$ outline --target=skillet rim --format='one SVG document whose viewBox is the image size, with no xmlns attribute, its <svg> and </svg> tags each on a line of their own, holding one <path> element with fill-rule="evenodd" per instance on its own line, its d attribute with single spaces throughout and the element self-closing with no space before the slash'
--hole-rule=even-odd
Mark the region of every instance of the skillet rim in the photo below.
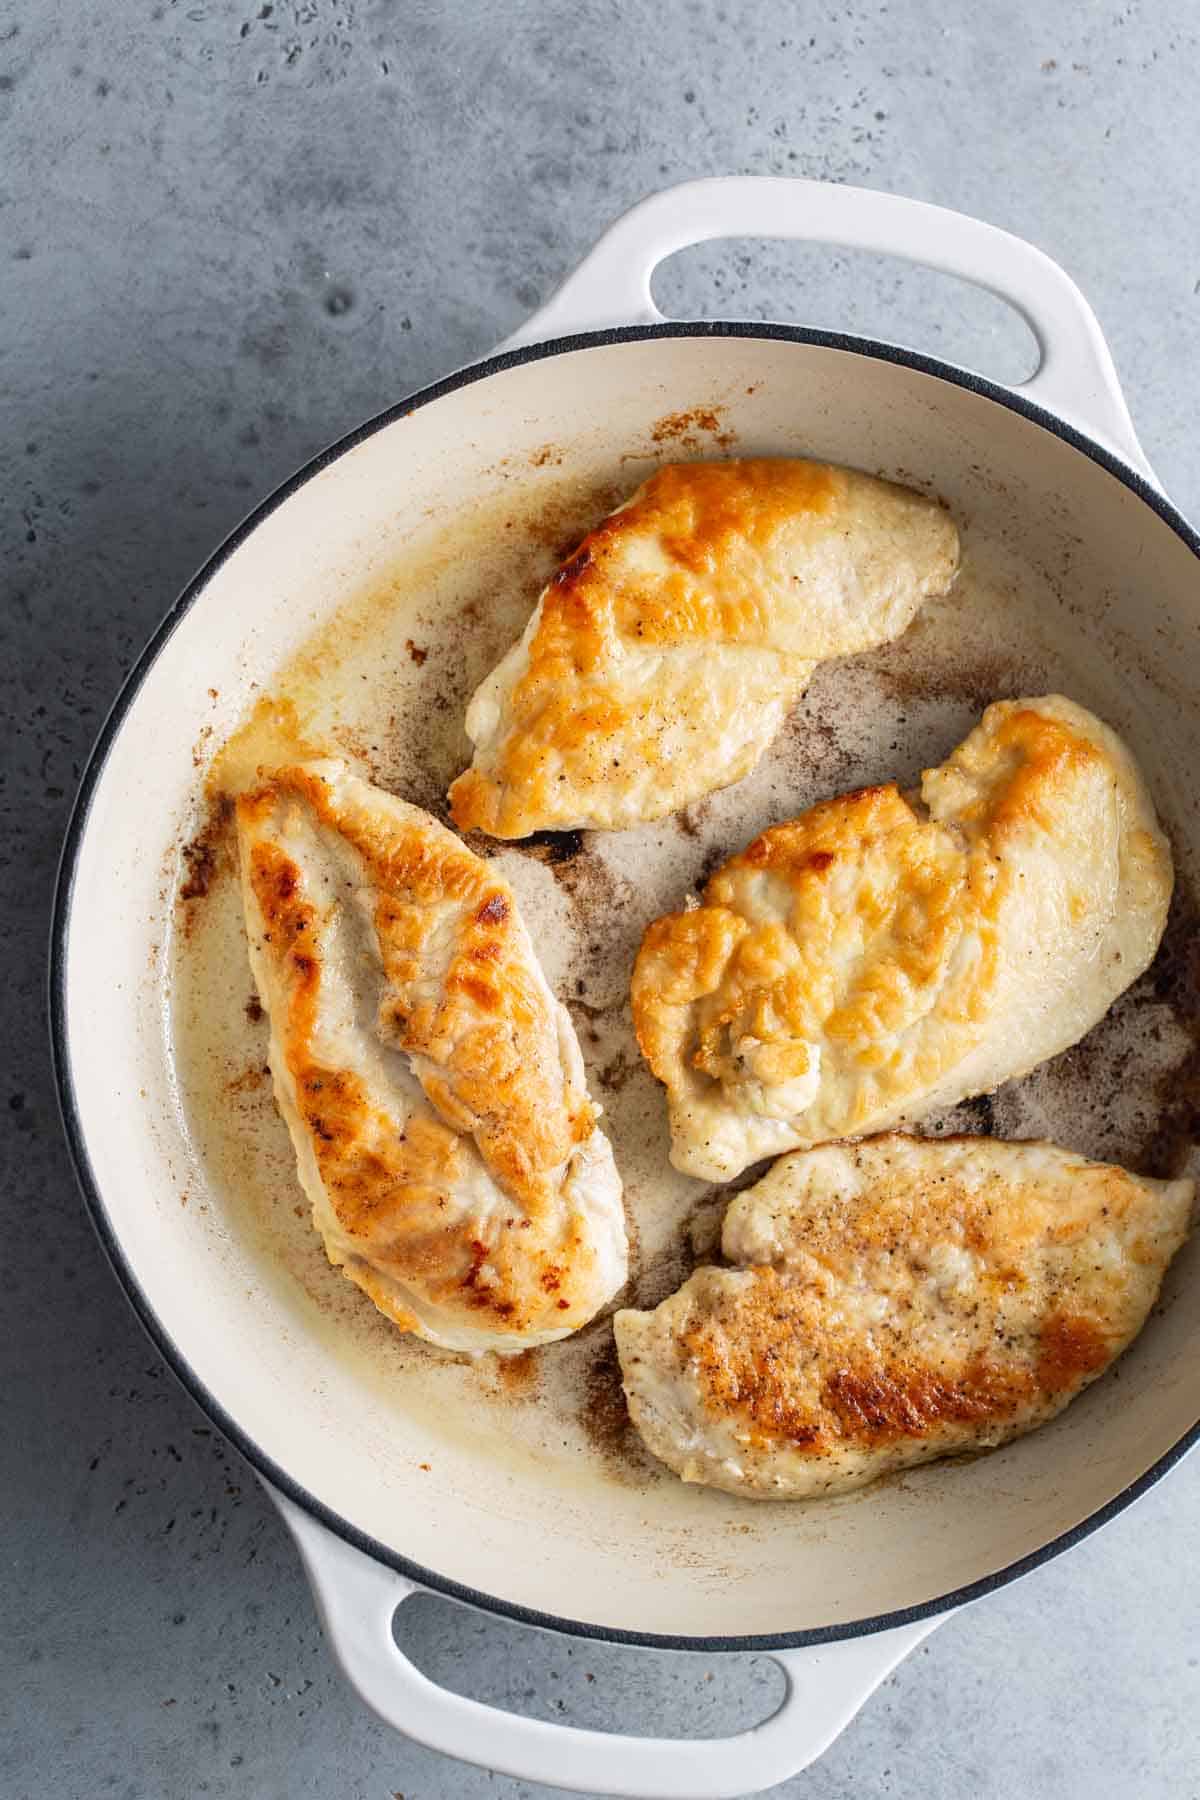
<svg viewBox="0 0 1200 1800">
<path fill-rule="evenodd" d="M 264 1479 L 341 1540 L 420 1587 L 516 1622 L 577 1637 L 652 1649 L 701 1652 L 769 1652 L 821 1646 L 933 1619 L 999 1589 L 1082 1542 L 1148 1492 L 1200 1441 L 1200 1419 L 1136 1480 L 1078 1524 L 1003 1568 L 910 1608 L 789 1632 L 697 1636 L 644 1632 L 556 1616 L 487 1594 L 412 1561 L 362 1532 L 310 1493 L 266 1453 L 201 1380 L 176 1345 L 125 1256 L 91 1165 L 76 1098 L 67 1026 L 66 956 L 79 854 L 99 781 L 126 717 L 170 636 L 224 563 L 263 521 L 312 477 L 381 430 L 440 398 L 513 367 L 577 351 L 656 339 L 737 338 L 792 342 L 904 366 L 1010 409 L 1088 457 L 1145 502 L 1200 561 L 1200 536 L 1167 497 L 1118 455 L 1018 392 L 949 363 L 872 338 L 789 325 L 743 321 L 668 321 L 568 335 L 494 354 L 427 385 L 357 427 L 314 456 L 254 508 L 205 561 L 156 628 L 122 684 L 83 768 L 57 871 L 51 920 L 48 1006 L 53 1070 L 62 1121 L 78 1185 L 103 1250 L 129 1302 L 154 1346 L 194 1401 Z"/>
</svg>

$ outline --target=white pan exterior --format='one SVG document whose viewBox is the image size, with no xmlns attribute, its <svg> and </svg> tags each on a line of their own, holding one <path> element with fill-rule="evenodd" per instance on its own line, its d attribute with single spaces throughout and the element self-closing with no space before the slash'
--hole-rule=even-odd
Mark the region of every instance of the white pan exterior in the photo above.
<svg viewBox="0 0 1200 1800">
<path fill-rule="evenodd" d="M 80 832 L 59 971 L 59 1050 L 73 1089 L 74 1139 L 103 1229 L 157 1334 L 264 1472 L 338 1529 L 431 1582 L 570 1627 L 673 1640 L 787 1639 L 904 1621 L 1029 1560 L 1111 1507 L 1181 1447 L 1200 1417 L 1200 1246 L 1189 1245 L 1170 1274 L 1165 1305 L 1121 1364 L 1051 1427 L 998 1453 L 813 1506 L 756 1506 L 673 1482 L 647 1490 L 489 1458 L 451 1433 L 431 1455 L 429 1425 L 411 1422 L 396 1397 L 338 1358 L 222 1221 L 184 1134 L 172 1073 L 164 979 L 174 874 L 164 860 L 195 812 L 197 741 L 231 729 L 274 667 L 437 512 L 473 509 L 499 491 L 501 459 L 530 460 L 545 443 L 564 447 L 569 473 L 601 475 L 667 411 L 719 406 L 742 455 L 810 455 L 918 481 L 944 498 L 970 531 L 1017 543 L 1059 597 L 1041 630 L 1079 666 L 1078 698 L 1101 701 L 1139 758 L 1172 834 L 1181 877 L 1199 877 L 1200 565 L 1180 526 L 1094 456 L 994 396 L 884 354 L 745 328 L 747 335 L 673 332 L 556 348 L 473 372 L 366 435 L 271 505 L 206 577 L 159 647 L 111 738 Z M 1096 425 L 1112 441 L 1124 430 L 1119 396 Z"/>
</svg>

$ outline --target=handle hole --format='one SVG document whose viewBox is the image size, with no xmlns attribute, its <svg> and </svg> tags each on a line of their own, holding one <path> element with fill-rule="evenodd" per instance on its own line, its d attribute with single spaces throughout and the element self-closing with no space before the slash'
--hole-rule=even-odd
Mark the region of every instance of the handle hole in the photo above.
<svg viewBox="0 0 1200 1800">
<path fill-rule="evenodd" d="M 787 321 L 810 327 L 882 339 L 952 362 L 1008 385 L 1018 385 L 1037 372 L 1038 345 L 1026 323 L 1004 300 L 955 277 L 878 253 L 775 240 L 734 240 L 687 247 L 664 261 L 654 273 L 655 302 L 668 317 L 687 319 L 731 319 Z"/>
<path fill-rule="evenodd" d="M 785 1681 L 781 1667 L 768 1656 L 653 1651 L 574 1638 L 498 1619 L 436 1596 L 418 1594 L 399 1608 L 392 1625 L 397 1644 L 426 1676 L 454 1692 L 517 1714 L 567 1726 L 684 1739 L 722 1737 L 748 1728 L 772 1716 L 784 1699 Z"/>
</svg>

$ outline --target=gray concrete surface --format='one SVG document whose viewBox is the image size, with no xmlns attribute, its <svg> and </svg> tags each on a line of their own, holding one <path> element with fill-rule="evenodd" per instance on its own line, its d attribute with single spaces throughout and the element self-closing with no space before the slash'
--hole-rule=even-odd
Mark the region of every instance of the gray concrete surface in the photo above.
<svg viewBox="0 0 1200 1800">
<path fill-rule="evenodd" d="M 259 496 L 322 444 L 423 381 L 482 352 L 529 311 L 617 211 L 652 187 L 695 173 L 780 171 L 890 187 L 980 213 L 1037 241 L 1072 269 L 1099 308 L 1150 457 L 1185 510 L 1200 514 L 1200 213 L 1195 186 L 1198 16 L 1192 0 L 788 3 L 778 0 L 371 5 L 368 0 L 24 0 L 0 7 L 0 345 L 3 638 L 4 1245 L 0 1794 L 6 1796 L 288 1796 L 511 1800 L 532 1790 L 417 1750 L 367 1718 L 333 1674 L 295 1558 L 255 1484 L 150 1351 L 91 1237 L 65 1162 L 43 1040 L 43 958 L 52 870 L 82 758 L 136 648 L 199 560 Z M 781 1794 L 1081 1799 L 1200 1793 L 1200 1460 L 1193 1461 L 1096 1540 L 944 1626 L 892 1679 L 824 1761 Z M 766 1711 L 775 1678 L 764 1661 L 641 1657 L 523 1633 L 441 1603 L 419 1602 L 405 1632 L 423 1667 L 463 1689 L 555 1717 L 645 1729 L 717 1731 Z M 871 260 L 732 245 L 679 261 L 659 289 L 679 312 L 768 315 L 868 330 L 1012 374 L 1028 349 L 998 304 Z"/>
</svg>

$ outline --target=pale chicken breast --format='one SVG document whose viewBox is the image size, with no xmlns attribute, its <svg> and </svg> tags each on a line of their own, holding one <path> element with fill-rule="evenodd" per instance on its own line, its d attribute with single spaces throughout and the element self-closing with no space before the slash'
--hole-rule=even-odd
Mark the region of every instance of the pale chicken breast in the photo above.
<svg viewBox="0 0 1200 1800">
<path fill-rule="evenodd" d="M 674 1166 L 705 1180 L 725 1180 L 770 1154 L 919 1121 L 932 1110 L 996 1088 L 1078 1041 L 1151 961 L 1165 926 L 1173 882 L 1171 854 L 1134 761 L 1115 734 L 1080 705 L 1055 696 L 996 703 L 946 763 L 925 773 L 917 797 L 886 786 L 845 794 L 766 832 L 711 877 L 697 906 L 655 921 L 644 935 L 632 982 L 634 1024 L 643 1053 L 668 1092 Z"/>
<path fill-rule="evenodd" d="M 449 790 L 455 824 L 511 839 L 543 829 L 628 827 L 669 813 L 750 773 L 821 660 L 866 650 L 901 635 L 926 597 L 947 591 L 958 567 L 958 534 L 946 510 L 924 496 L 856 471 L 803 460 L 760 460 L 664 465 L 582 542 L 545 589 L 524 635 L 476 692 L 466 714 L 475 762 Z"/>
<path fill-rule="evenodd" d="M 615 1331 L 630 1415 L 651 1452 L 685 1479 L 755 1497 L 806 1498 L 859 1487 L 882 1473 L 1015 1438 L 1056 1415 L 1128 1346 L 1147 1318 L 1169 1261 L 1185 1240 L 1195 1184 L 1146 1180 L 1046 1144 L 970 1139 L 927 1141 L 895 1135 L 787 1155 L 727 1209 L 721 1248 L 733 1268 L 703 1267 L 653 1312 L 619 1311 Z"/>
<path fill-rule="evenodd" d="M 277 770 L 237 801 L 237 824 L 251 963 L 262 1003 L 271 1018 L 270 1060 L 277 1102 L 294 1141 L 300 1177 L 329 1257 L 400 1327 L 449 1350 L 514 1352 L 566 1336 L 591 1319 L 625 1281 L 627 1253 L 621 1189 L 610 1145 L 598 1128 L 572 1023 L 547 986 L 507 882 L 428 814 L 366 783 L 339 761 L 321 759 Z"/>
</svg>

